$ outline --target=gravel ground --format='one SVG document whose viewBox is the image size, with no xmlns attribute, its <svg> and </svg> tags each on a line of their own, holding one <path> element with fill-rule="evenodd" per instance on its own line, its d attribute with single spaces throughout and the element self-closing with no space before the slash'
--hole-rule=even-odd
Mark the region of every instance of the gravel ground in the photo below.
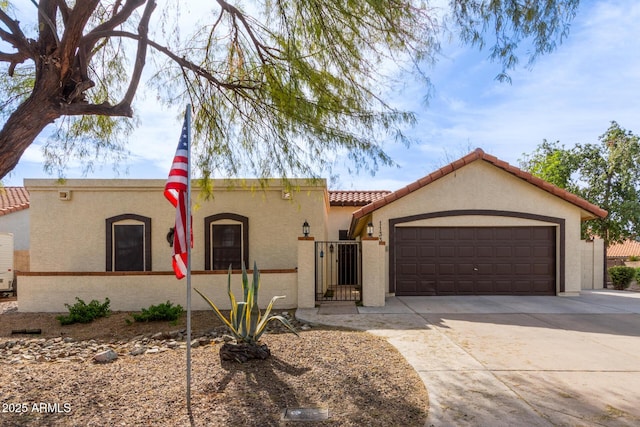
<svg viewBox="0 0 640 427">
<path fill-rule="evenodd" d="M 428 409 L 428 395 L 420 378 L 401 355 L 384 339 L 362 332 L 313 327 L 297 336 L 291 334 L 275 333 L 265 335 L 263 341 L 269 346 L 272 356 L 264 361 L 253 361 L 243 364 L 221 361 L 218 355 L 219 343 L 192 349 L 191 419 L 185 403 L 185 351 L 180 349 L 138 356 L 122 356 L 108 365 L 86 362 L 31 362 L 13 365 L 0 362 L 0 426 L 101 426 L 105 425 L 216 426 L 286 426 L 302 423 L 282 420 L 283 410 L 298 408 L 328 408 L 329 419 L 321 422 L 303 422 L 303 426 L 424 426 Z M 26 314 L 9 311 L 0 316 L 0 342 L 17 338 L 9 333 L 11 328 L 42 328 L 44 337 L 67 336 L 77 339 L 95 339 L 106 343 L 136 336 L 181 327 L 165 323 L 125 325 L 126 313 L 117 313 L 88 325 L 58 326 L 54 315 L 47 313 Z M 195 312 L 192 318 L 194 332 L 218 326 L 211 312 Z M 6 303 L 0 303 L 0 314 L 7 308 Z"/>
</svg>

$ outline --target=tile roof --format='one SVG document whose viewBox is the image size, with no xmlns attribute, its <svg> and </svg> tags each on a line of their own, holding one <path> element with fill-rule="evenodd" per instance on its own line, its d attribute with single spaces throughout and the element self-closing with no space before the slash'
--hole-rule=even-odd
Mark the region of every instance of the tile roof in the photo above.
<svg viewBox="0 0 640 427">
<path fill-rule="evenodd" d="M 606 217 L 607 212 L 599 207 L 565 190 L 555 186 L 535 176 L 486 153 L 482 149 L 478 148 L 469 154 L 404 187 L 377 200 L 361 208 L 353 213 L 353 219 L 357 220 L 376 210 L 449 174 L 469 164 L 478 160 L 483 160 L 507 172 L 536 186 L 545 191 L 563 199 L 598 217 L 602 218 Z"/>
<path fill-rule="evenodd" d="M 330 206 L 364 206 L 391 193 L 391 191 L 384 190 L 364 191 L 353 191 L 331 190 L 329 193 Z"/>
<path fill-rule="evenodd" d="M 622 243 L 612 245 L 607 248 L 607 257 L 619 257 L 640 256 L 640 242 L 633 240 L 628 240 Z"/>
<path fill-rule="evenodd" d="M 28 209 L 30 204 L 30 199 L 28 190 L 23 187 L 0 187 L 0 216 L 26 209 Z"/>
</svg>

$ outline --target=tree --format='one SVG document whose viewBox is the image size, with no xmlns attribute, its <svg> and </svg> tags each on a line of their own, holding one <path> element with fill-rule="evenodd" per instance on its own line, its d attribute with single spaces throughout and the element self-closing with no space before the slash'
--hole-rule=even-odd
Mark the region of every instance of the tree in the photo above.
<svg viewBox="0 0 640 427">
<path fill-rule="evenodd" d="M 521 167 L 535 175 L 571 192 L 608 211 L 608 217 L 601 219 L 594 219 L 583 223 L 583 234 L 603 238 L 606 246 L 640 236 L 640 137 L 622 128 L 614 120 L 604 134 L 600 136 L 598 144 L 578 144 L 570 149 L 566 149 L 558 143 L 550 144 L 544 141 L 532 155 L 526 155 L 521 162 Z"/>
<path fill-rule="evenodd" d="M 156 0 L 44 0 L 28 2 L 0 1 L 0 87 L 3 125 L 0 131 L 0 179 L 13 169 L 27 147 L 53 122 L 57 126 L 45 148 L 48 170 L 61 169 L 70 158 L 90 159 L 126 155 L 126 138 L 133 126 L 134 100 L 144 77 L 157 92 L 158 100 L 167 104 L 192 104 L 195 154 L 199 168 L 205 177 L 216 171 L 235 176 L 243 165 L 258 176 L 308 174 L 331 163 L 330 154 L 374 169 L 378 163 L 392 163 L 380 144 L 388 135 L 407 143 L 401 129 L 415 120 L 411 113 L 396 110 L 383 100 L 391 82 L 384 70 L 399 62 L 429 83 L 419 66 L 436 58 L 443 26 L 430 6 L 411 0 L 263 0 L 244 10 L 226 0 L 211 0 L 212 12 L 188 34 L 173 22 L 182 7 L 191 7 L 191 2 L 167 1 L 159 18 L 153 19 Z M 451 0 L 451 17 L 465 42 L 484 48 L 485 36 L 494 41 L 490 57 L 502 63 L 501 79 L 517 64 L 517 49 L 523 41 L 532 44 L 530 63 L 538 55 L 552 51 L 565 35 L 580 0 L 550 0 L 542 2 Z M 127 52 L 135 53 L 130 63 Z"/>
<path fill-rule="evenodd" d="M 550 143 L 545 139 L 536 149 L 532 154 L 523 154 L 523 158 L 519 162 L 523 169 L 544 180 L 561 188 L 571 191 L 576 189 L 571 188 L 573 184 L 572 177 L 578 166 L 578 160 L 572 150 L 565 149 L 563 145 L 558 141 Z"/>
</svg>

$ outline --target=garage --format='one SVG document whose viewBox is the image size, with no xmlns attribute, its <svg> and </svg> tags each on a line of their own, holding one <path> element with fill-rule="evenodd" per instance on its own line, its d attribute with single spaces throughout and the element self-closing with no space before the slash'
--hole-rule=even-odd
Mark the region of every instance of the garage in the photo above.
<svg viewBox="0 0 640 427">
<path fill-rule="evenodd" d="M 385 295 L 411 296 L 482 295 L 556 295 L 568 296 L 579 295 L 581 289 L 594 289 L 602 286 L 604 274 L 604 245 L 601 239 L 582 240 L 581 225 L 583 221 L 606 217 L 606 211 L 565 190 L 551 184 L 478 149 L 473 152 L 353 212 L 349 235 L 364 241 L 378 240 L 378 246 L 363 250 L 363 285 L 375 290 L 376 304 L 383 304 Z M 363 301 L 373 292 L 363 289 Z M 383 283 L 375 281 L 384 273 Z"/>
<path fill-rule="evenodd" d="M 519 227 L 396 227 L 395 234 L 396 295 L 556 295 L 556 228 L 552 226 L 537 226 Z"/>
</svg>

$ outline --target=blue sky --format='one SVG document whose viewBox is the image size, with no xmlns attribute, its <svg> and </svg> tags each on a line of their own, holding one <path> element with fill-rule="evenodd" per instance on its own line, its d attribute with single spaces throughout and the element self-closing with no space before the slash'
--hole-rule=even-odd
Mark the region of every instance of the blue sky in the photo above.
<svg viewBox="0 0 640 427">
<path fill-rule="evenodd" d="M 569 147 L 577 143 L 596 142 L 614 119 L 624 128 L 640 135 L 640 3 L 636 0 L 611 0 L 606 1 L 583 1 L 573 22 L 568 39 L 552 54 L 540 57 L 532 68 L 525 68 L 526 58 L 522 58 L 522 66 L 510 72 L 512 84 L 496 82 L 495 77 L 500 71 L 500 65 L 487 60 L 488 52 L 462 46 L 457 41 L 445 46 L 438 62 L 428 72 L 435 88 L 428 106 L 423 103 L 425 88 L 409 77 L 403 90 L 392 97 L 392 104 L 398 108 L 413 111 L 417 117 L 417 125 L 406 132 L 417 142 L 408 148 L 402 145 L 389 144 L 384 147 L 400 167 L 380 168 L 374 177 L 364 171 L 359 175 L 349 175 L 337 168 L 339 180 L 330 182 L 331 189 L 396 190 L 478 147 L 516 166 L 523 153 L 531 152 L 542 140 L 559 141 Z M 163 109 L 148 98 L 137 97 L 136 106 L 141 123 L 131 139 L 131 157 L 116 176 L 109 164 L 100 167 L 86 178 L 165 178 L 180 134 L 182 106 L 170 111 Z M 40 140 L 27 150 L 14 173 L 2 180 L 5 185 L 22 185 L 24 178 L 50 178 L 42 169 Z M 65 175 L 69 178 L 83 177 L 79 167 L 71 166 Z"/>
</svg>

